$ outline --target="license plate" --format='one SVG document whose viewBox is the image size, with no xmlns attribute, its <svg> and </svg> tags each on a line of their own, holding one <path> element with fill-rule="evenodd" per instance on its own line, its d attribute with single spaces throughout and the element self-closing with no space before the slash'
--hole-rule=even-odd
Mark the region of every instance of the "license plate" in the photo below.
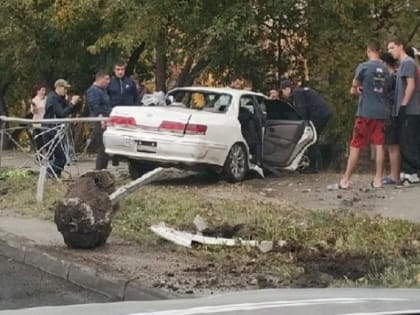
<svg viewBox="0 0 420 315">
<path fill-rule="evenodd" d="M 138 142 L 137 140 L 137 151 L 140 152 L 152 153 L 156 153 L 157 149 L 157 142 L 153 141 L 143 141 L 139 140 Z"/>
</svg>

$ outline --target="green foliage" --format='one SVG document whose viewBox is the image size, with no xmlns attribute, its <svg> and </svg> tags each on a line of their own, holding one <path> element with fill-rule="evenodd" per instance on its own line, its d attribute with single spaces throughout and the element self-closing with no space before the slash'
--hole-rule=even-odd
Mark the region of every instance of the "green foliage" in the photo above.
<svg viewBox="0 0 420 315">
<path fill-rule="evenodd" d="M 6 169 L 2 168 L 0 171 L 0 180 L 4 180 L 10 178 L 15 178 L 13 179 L 20 178 L 32 178 L 33 176 L 32 172 L 28 171 L 29 170 L 13 169 Z"/>
<path fill-rule="evenodd" d="M 145 43 L 145 48 L 134 62 L 135 74 L 142 79 L 163 78 L 168 86 L 193 84 L 212 74 L 216 83 L 226 84 L 230 73 L 240 74 L 254 82 L 254 88 L 264 91 L 287 73 L 295 80 L 308 83 L 323 93 L 333 106 L 336 114 L 329 131 L 330 140 L 344 145 L 350 131 L 356 100 L 350 97 L 348 91 L 356 65 L 365 59 L 364 53 L 366 43 L 372 36 L 383 41 L 391 34 L 398 34 L 418 45 L 420 39 L 418 34 L 420 5 L 417 1 L 395 0 L 376 1 L 360 0 L 339 1 L 325 0 L 258 0 L 248 1 L 236 0 L 226 1 L 196 0 L 188 1 L 150 0 L 140 1 L 124 0 L 114 1 L 94 0 L 90 1 L 74 0 L 2 0 L 0 4 L 0 42 L 2 49 L 0 56 L 0 112 L 4 111 L 4 96 L 11 113 L 23 115 L 27 109 L 21 102 L 29 97 L 31 86 L 41 80 L 51 85 L 59 76 L 71 81 L 76 93 L 83 93 L 91 83 L 94 73 L 100 69 L 110 69 L 112 63 L 119 59 L 128 61 L 136 49 Z"/>
</svg>

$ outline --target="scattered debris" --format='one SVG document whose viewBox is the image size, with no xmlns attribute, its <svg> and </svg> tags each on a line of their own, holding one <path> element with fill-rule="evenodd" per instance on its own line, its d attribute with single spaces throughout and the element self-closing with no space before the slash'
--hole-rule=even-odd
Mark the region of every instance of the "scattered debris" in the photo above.
<svg viewBox="0 0 420 315">
<path fill-rule="evenodd" d="M 261 241 L 257 246 L 261 252 L 266 253 L 272 251 L 274 243 L 272 242 L 274 241 Z"/>
<path fill-rule="evenodd" d="M 194 221 L 193 222 L 197 230 L 197 231 L 202 232 L 207 229 L 208 229 L 208 225 L 204 218 L 203 218 L 199 215 L 197 215 L 194 219 Z"/>
<path fill-rule="evenodd" d="M 339 190 L 340 188 L 338 183 L 333 184 L 327 185 L 327 189 L 328 191 Z"/>
<path fill-rule="evenodd" d="M 255 247 L 259 249 L 265 253 L 271 251 L 273 248 L 274 243 L 271 241 L 261 241 L 261 242 L 254 240 L 243 240 L 239 238 L 236 239 L 232 238 L 217 237 L 205 236 L 201 234 L 195 234 L 184 231 L 180 231 L 173 228 L 169 227 L 164 223 L 159 223 L 161 224 L 151 226 L 151 230 L 156 234 L 162 238 L 181 246 L 191 248 L 194 243 L 205 245 L 210 245 L 227 246 L 231 247 L 236 246 L 246 246 Z"/>
</svg>

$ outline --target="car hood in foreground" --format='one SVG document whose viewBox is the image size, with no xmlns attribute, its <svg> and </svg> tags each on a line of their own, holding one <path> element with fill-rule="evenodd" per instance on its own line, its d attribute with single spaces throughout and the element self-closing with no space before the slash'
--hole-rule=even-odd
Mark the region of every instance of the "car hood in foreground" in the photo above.
<svg viewBox="0 0 420 315">
<path fill-rule="evenodd" d="M 201 298 L 158 301 L 128 302 L 64 306 L 60 307 L 48 307 L 11 311 L 0 311 L 0 315 L 13 315 L 17 314 L 26 315 L 71 315 L 75 314 L 104 315 L 110 314 L 117 315 L 174 315 L 217 314 L 241 314 L 245 315 L 256 314 L 278 314 L 301 315 L 305 314 L 318 315 L 350 315 L 373 314 L 377 315 L 384 314 L 420 314 L 420 290 L 400 289 L 275 289 L 269 290 L 249 291 L 217 295 Z"/>
</svg>

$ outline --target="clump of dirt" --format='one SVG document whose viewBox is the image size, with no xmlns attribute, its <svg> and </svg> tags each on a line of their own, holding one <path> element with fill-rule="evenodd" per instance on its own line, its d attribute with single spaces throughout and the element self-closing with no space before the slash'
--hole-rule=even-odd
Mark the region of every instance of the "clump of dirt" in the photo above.
<svg viewBox="0 0 420 315">
<path fill-rule="evenodd" d="M 227 223 L 223 223 L 223 224 L 219 226 L 206 228 L 202 232 L 203 235 L 213 237 L 233 238 L 250 239 L 255 239 L 257 235 L 257 231 L 255 227 L 251 225 L 247 224 L 236 224 L 232 225 Z"/>
<path fill-rule="evenodd" d="M 182 287 L 191 287 L 194 291 L 206 289 L 217 290 L 294 287 L 302 288 L 311 287 L 326 287 L 343 280 L 356 281 L 366 278 L 373 274 L 381 274 L 390 262 L 374 252 L 366 253 L 362 252 L 354 253 L 338 252 L 335 248 L 335 241 L 327 241 L 319 246 L 309 247 L 296 240 L 276 242 L 271 252 L 263 254 L 256 249 L 232 248 L 221 250 L 223 258 L 210 262 L 205 262 L 188 266 L 182 270 L 183 279 L 188 279 L 183 283 L 176 280 L 178 275 L 171 274 L 170 280 L 157 282 L 157 286 L 171 290 L 175 287 L 177 291 Z M 256 227 L 249 224 L 242 224 L 230 225 L 226 223 L 219 226 L 206 229 L 202 233 L 208 236 L 219 237 L 237 238 L 247 235 L 255 235 Z M 295 272 L 287 272 L 283 274 L 275 271 L 283 268 L 291 268 Z M 195 248 L 199 256 L 200 248 L 217 251 L 221 249 L 214 249 L 199 246 Z M 404 250 L 405 253 L 412 253 L 411 247 L 407 245 Z"/>
<path fill-rule="evenodd" d="M 116 190 L 113 178 L 109 172 L 103 171 L 89 172 L 82 176 L 74 183 L 69 188 L 63 200 L 58 203 L 55 209 L 55 214 L 54 219 L 58 229 L 62 234 L 65 242 L 69 247 L 76 248 L 93 248 L 104 244 L 112 229 L 111 224 L 112 218 L 116 210 L 109 198 L 109 194 Z"/>
<path fill-rule="evenodd" d="M 364 253 L 357 253 L 353 254 L 345 253 L 338 253 L 331 249 L 318 250 L 316 251 L 306 249 L 296 254 L 296 264 L 304 268 L 304 274 L 301 276 L 314 276 L 322 274 L 326 274 L 333 280 L 337 280 L 348 279 L 352 281 L 355 281 L 375 272 L 378 273 L 382 273 L 388 264 L 385 260 L 377 256 Z M 311 282 L 305 284 L 305 281 L 302 286 L 310 286 Z"/>
</svg>

